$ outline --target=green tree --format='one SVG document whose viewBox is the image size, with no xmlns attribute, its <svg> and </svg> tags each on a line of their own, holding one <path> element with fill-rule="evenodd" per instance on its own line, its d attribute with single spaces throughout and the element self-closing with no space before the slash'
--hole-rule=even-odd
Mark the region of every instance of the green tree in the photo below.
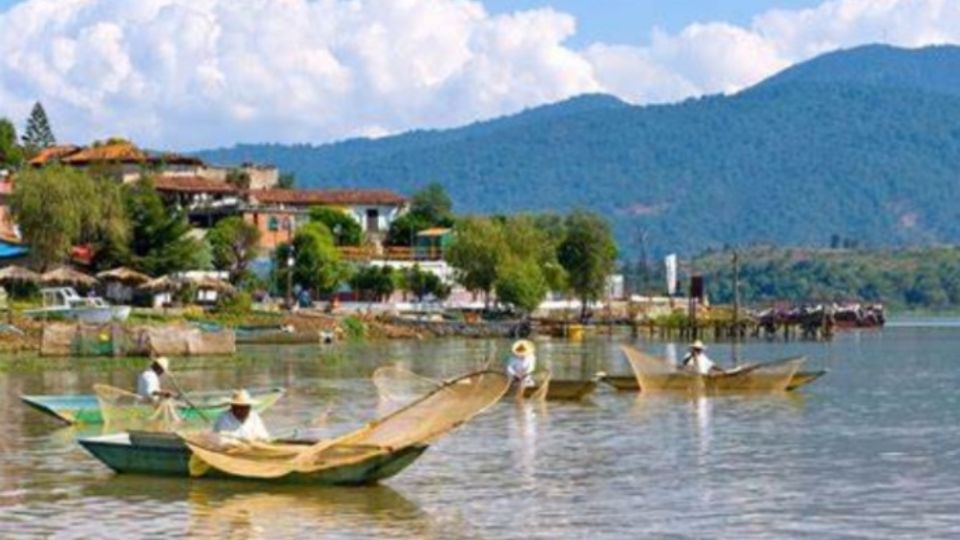
<svg viewBox="0 0 960 540">
<path fill-rule="evenodd" d="M 422 270 L 418 263 L 404 271 L 401 287 L 415 296 L 418 302 L 423 302 L 426 297 L 431 295 L 436 298 L 441 300 L 447 298 L 451 292 L 450 287 L 443 283 L 439 276 L 431 272 Z"/>
<path fill-rule="evenodd" d="M 153 187 L 153 180 L 147 177 L 127 187 L 126 205 L 129 218 L 132 224 L 131 250 L 131 265 L 141 271 L 154 276 L 180 271 L 199 269 L 208 267 L 210 254 L 205 243 L 189 235 L 190 226 L 182 210 L 175 207 L 165 207 L 162 200 Z"/>
<path fill-rule="evenodd" d="M 332 234 L 323 224 L 311 222 L 300 227 L 294 237 L 293 242 L 294 256 L 293 279 L 296 283 L 308 289 L 322 293 L 332 293 L 344 278 L 346 271 L 340 260 L 340 255 L 333 242 Z M 277 276 L 280 281 L 279 290 L 285 290 L 286 270 L 286 261 L 289 247 L 277 250 Z"/>
<path fill-rule="evenodd" d="M 394 246 L 412 246 L 415 237 L 417 232 L 433 227 L 452 227 L 454 223 L 454 217 L 452 211 L 452 203 L 443 186 L 433 182 L 413 195 L 409 211 L 393 221 L 387 235 L 386 244 Z"/>
<path fill-rule="evenodd" d="M 66 260 L 74 243 L 80 240 L 85 231 L 93 231 L 97 222 L 99 211 L 94 182 L 85 172 L 56 165 L 40 169 L 26 169 L 19 175 L 10 201 L 11 213 L 20 227 L 24 240 L 29 244 L 34 263 L 42 270 Z"/>
<path fill-rule="evenodd" d="M 311 222 L 316 222 L 325 225 L 334 235 L 335 246 L 359 246 L 362 241 L 362 229 L 359 223 L 353 218 L 343 211 L 327 207 L 316 207 L 310 209 L 309 217 Z"/>
<path fill-rule="evenodd" d="M 212 251 L 214 268 L 229 271 L 231 283 L 239 283 L 247 277 L 250 263 L 257 257 L 260 238 L 260 230 L 254 225 L 247 222 L 240 216 L 233 216 L 220 220 L 206 236 Z"/>
<path fill-rule="evenodd" d="M 132 237 L 132 225 L 126 204 L 125 187 L 111 178 L 94 177 L 95 198 L 98 218 L 94 227 L 90 228 L 82 235 L 81 242 L 91 245 L 94 255 L 93 265 L 95 270 L 103 270 L 129 264 L 130 256 L 130 244 Z"/>
<path fill-rule="evenodd" d="M 608 223 L 596 214 L 578 209 L 566 217 L 566 234 L 558 249 L 558 260 L 565 270 L 570 288 L 582 302 L 581 319 L 586 317 L 588 303 L 600 298 L 605 288 L 607 278 L 614 271 L 617 251 Z"/>
<path fill-rule="evenodd" d="M 382 301 L 391 296 L 396 288 L 396 282 L 393 268 L 386 266 L 364 266 L 351 276 L 350 281 L 351 288 L 360 294 L 362 299 L 373 301 Z"/>
<path fill-rule="evenodd" d="M 452 226 L 454 220 L 452 210 L 453 206 L 450 198 L 445 189 L 441 184 L 435 182 L 429 184 L 414 194 L 411 200 L 410 213 L 422 216 L 434 226 Z"/>
<path fill-rule="evenodd" d="M 22 139 L 23 146 L 31 152 L 35 152 L 40 149 L 49 147 L 56 144 L 56 140 L 47 115 L 41 103 L 37 102 L 32 109 L 30 115 L 27 120 L 26 127 Z"/>
<path fill-rule="evenodd" d="M 447 262 L 456 269 L 457 279 L 465 288 L 475 293 L 483 293 L 485 304 L 489 306 L 490 294 L 493 290 L 497 277 L 497 269 L 504 251 L 505 239 L 501 226 L 492 219 L 484 217 L 467 217 L 455 225 L 453 240 L 445 255 Z"/>
<path fill-rule="evenodd" d="M 16 129 L 12 122 L 5 118 L 0 118 L 0 167 L 5 167 L 16 168 L 20 166 L 23 160 L 23 152 L 17 141 Z"/>
<path fill-rule="evenodd" d="M 510 231 L 505 236 L 508 248 L 514 257 L 528 259 L 535 261 L 547 283 L 549 289 L 558 292 L 566 290 L 567 286 L 565 270 L 558 260 L 557 255 L 559 246 L 565 235 L 562 216 L 551 214 L 533 216 L 521 214 L 505 218 L 503 226 L 505 231 Z"/>
<path fill-rule="evenodd" d="M 538 262 L 532 258 L 523 258 L 510 256 L 505 258 L 498 268 L 497 279 L 495 284 L 497 296 L 499 301 L 513 306 L 528 315 L 536 309 L 548 294 L 548 285 L 547 280 Z"/>
</svg>

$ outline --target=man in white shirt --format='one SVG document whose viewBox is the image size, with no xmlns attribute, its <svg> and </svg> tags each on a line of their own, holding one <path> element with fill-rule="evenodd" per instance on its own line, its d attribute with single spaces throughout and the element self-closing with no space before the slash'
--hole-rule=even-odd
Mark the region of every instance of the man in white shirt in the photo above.
<svg viewBox="0 0 960 540">
<path fill-rule="evenodd" d="M 163 398 L 168 398 L 172 396 L 172 392 L 161 390 L 160 377 L 169 371 L 169 360 L 165 357 L 160 357 L 153 360 L 148 368 L 141 373 L 138 379 L 137 388 L 137 394 L 143 399 L 155 402 Z"/>
<path fill-rule="evenodd" d="M 530 387 L 535 385 L 532 375 L 536 367 L 535 346 L 530 340 L 519 340 L 512 345 L 512 355 L 508 361 L 506 370 L 509 377 L 514 381 L 520 382 L 524 387 Z"/>
<path fill-rule="evenodd" d="M 222 413 L 216 420 L 213 431 L 223 436 L 244 441 L 269 441 L 271 438 L 258 413 L 252 409 L 254 401 L 246 390 L 239 390 L 234 393 L 230 402 L 230 408 Z"/>
<path fill-rule="evenodd" d="M 702 341 L 697 340 L 690 346 L 688 354 L 684 358 L 682 362 L 682 367 L 690 371 L 703 375 L 723 373 L 723 370 L 718 367 L 704 352 L 706 348 Z"/>
</svg>

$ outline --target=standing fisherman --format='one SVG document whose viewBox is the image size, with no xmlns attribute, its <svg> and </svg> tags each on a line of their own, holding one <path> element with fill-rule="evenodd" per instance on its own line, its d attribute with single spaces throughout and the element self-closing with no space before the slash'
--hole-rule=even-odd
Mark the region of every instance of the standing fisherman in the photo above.
<svg viewBox="0 0 960 540">
<path fill-rule="evenodd" d="M 683 368 L 694 372 L 703 375 L 722 373 L 725 372 L 715 364 L 704 352 L 706 348 L 701 340 L 696 340 L 690 346 L 688 354 L 685 356 L 681 364 Z"/>
</svg>

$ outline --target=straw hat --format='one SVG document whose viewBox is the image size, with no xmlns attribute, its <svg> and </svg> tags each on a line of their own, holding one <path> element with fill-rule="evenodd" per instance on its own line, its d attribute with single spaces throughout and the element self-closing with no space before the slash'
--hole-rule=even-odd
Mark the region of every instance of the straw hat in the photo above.
<svg viewBox="0 0 960 540">
<path fill-rule="evenodd" d="M 535 346 L 533 342 L 529 340 L 523 339 L 525 340 L 519 340 L 514 343 L 511 350 L 514 355 L 522 357 L 533 355 L 535 350 Z"/>
<path fill-rule="evenodd" d="M 164 372 L 169 372 L 169 358 L 161 356 L 153 360 L 152 363 L 157 365 L 161 367 Z"/>
<path fill-rule="evenodd" d="M 704 344 L 701 340 L 696 340 L 690 345 L 690 349 L 705 350 L 706 350 L 706 346 Z"/>
<path fill-rule="evenodd" d="M 256 403 L 251 397 L 249 393 L 246 390 L 242 389 L 234 392 L 229 403 L 232 406 L 252 406 Z"/>
</svg>

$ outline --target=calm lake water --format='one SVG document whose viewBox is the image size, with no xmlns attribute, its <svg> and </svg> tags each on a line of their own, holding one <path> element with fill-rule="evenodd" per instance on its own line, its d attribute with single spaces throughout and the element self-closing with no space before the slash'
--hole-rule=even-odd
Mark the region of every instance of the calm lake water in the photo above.
<svg viewBox="0 0 960 540">
<path fill-rule="evenodd" d="M 723 397 L 698 400 L 638 396 L 602 388 L 584 403 L 515 404 L 505 401 L 434 445 L 416 464 L 379 487 L 296 489 L 253 483 L 202 480 L 188 481 L 114 475 L 73 442 L 80 432 L 60 426 L 17 402 L 19 394 L 87 393 L 93 382 L 133 385 L 137 370 L 99 371 L 91 360 L 77 361 L 77 370 L 0 374 L 0 538 L 145 538 L 189 536 L 199 538 L 581 538 L 658 537 L 676 538 L 891 537 L 956 538 L 960 533 L 960 328 L 909 326 L 842 334 L 832 343 L 759 343 L 740 346 L 738 354 L 743 359 L 771 359 L 803 352 L 813 368 L 829 367 L 831 373 L 793 396 Z M 369 376 L 377 366 L 394 361 L 435 377 L 454 376 L 507 349 L 507 343 L 451 340 L 347 345 L 332 349 L 264 347 L 244 349 L 241 355 L 259 359 L 233 366 L 223 362 L 200 369 L 177 365 L 182 385 L 189 388 L 285 385 L 290 393 L 263 417 L 275 433 L 302 424 L 332 406 L 329 429 L 337 432 L 371 417 L 378 401 Z M 542 341 L 539 354 L 561 378 L 587 377 L 599 369 L 612 373 L 630 372 L 614 340 L 597 339 L 581 345 Z M 732 346 L 716 344 L 709 351 L 716 360 L 728 361 Z M 661 353 L 664 344 L 640 344 Z"/>
</svg>

